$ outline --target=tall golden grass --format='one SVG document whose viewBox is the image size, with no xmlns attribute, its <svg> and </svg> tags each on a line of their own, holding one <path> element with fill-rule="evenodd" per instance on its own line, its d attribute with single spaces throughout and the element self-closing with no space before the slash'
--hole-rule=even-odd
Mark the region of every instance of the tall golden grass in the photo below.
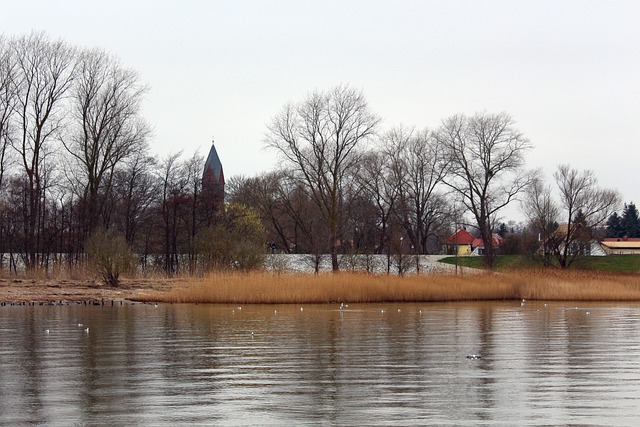
<svg viewBox="0 0 640 427">
<path fill-rule="evenodd" d="M 351 273 L 313 275 L 301 274 L 284 274 L 278 275 L 262 272 L 213 274 L 202 279 L 193 279 L 168 291 L 140 295 L 140 300 L 173 303 L 293 304 L 330 303 L 430 302 L 484 300 L 514 300 L 521 299 L 536 300 L 635 301 L 640 300 L 640 276 L 560 271 L 525 270 L 505 273 L 485 273 L 461 275 L 445 274 L 413 276 L 387 276 Z"/>
</svg>

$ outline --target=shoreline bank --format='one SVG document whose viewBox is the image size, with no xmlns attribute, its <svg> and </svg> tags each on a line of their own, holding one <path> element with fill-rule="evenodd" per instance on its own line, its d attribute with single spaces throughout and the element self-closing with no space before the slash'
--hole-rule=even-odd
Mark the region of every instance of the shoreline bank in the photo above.
<svg viewBox="0 0 640 427">
<path fill-rule="evenodd" d="M 289 304 L 308 304 L 344 302 L 376 303 L 391 302 L 419 302 L 511 300 L 622 301 L 640 301 L 640 276 L 632 275 L 547 271 L 536 270 L 493 273 L 478 272 L 463 275 L 443 274 L 404 277 L 347 273 L 314 275 L 304 274 L 275 274 L 262 272 L 213 274 L 204 278 L 141 278 L 123 279 L 119 287 L 110 287 L 96 280 L 46 279 L 0 279 L 0 305 L 116 305 L 124 302 L 153 303 Z"/>
<path fill-rule="evenodd" d="M 120 287 L 111 287 L 94 280 L 19 279 L 0 279 L 0 305 L 52 305 L 69 304 L 102 305 L 119 303 L 121 301 L 134 301 L 142 294 L 154 292 L 166 292 L 183 281 L 178 279 L 124 279 Z"/>
</svg>

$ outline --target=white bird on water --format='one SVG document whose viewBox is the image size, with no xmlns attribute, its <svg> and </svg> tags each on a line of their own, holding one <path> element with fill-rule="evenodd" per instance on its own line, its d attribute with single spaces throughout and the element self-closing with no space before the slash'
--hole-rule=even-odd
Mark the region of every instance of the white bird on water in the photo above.
<svg viewBox="0 0 640 427">
<path fill-rule="evenodd" d="M 85 334 L 86 333 L 89 333 L 89 327 L 88 327 L 84 329 Z"/>
</svg>

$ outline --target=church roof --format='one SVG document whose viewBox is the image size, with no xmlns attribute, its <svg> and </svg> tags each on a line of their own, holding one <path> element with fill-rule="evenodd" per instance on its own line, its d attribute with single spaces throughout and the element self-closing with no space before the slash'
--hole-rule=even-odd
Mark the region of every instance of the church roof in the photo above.
<svg viewBox="0 0 640 427">
<path fill-rule="evenodd" d="M 203 178 L 206 178 L 208 174 L 215 181 L 219 183 L 224 183 L 224 178 L 222 165 L 214 145 L 213 143 L 205 163 L 203 174 Z"/>
</svg>

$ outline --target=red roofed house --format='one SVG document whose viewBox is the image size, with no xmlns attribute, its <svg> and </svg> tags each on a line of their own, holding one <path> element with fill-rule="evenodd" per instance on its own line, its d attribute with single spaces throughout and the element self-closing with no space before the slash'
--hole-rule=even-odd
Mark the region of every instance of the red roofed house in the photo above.
<svg viewBox="0 0 640 427">
<path fill-rule="evenodd" d="M 452 253 L 461 256 L 470 255 L 473 249 L 472 244 L 476 238 L 472 234 L 467 231 L 463 229 L 459 229 L 447 239 L 447 253 Z"/>
<path fill-rule="evenodd" d="M 471 255 L 478 256 L 482 256 L 484 251 L 484 243 L 481 238 L 477 238 L 467 231 L 463 229 L 459 229 L 447 239 L 447 248 L 446 252 L 452 254 L 456 254 L 459 256 Z M 497 234 L 493 234 L 493 247 L 496 248 L 500 246 L 502 242 L 502 237 Z"/>
<path fill-rule="evenodd" d="M 476 237 L 472 243 L 473 250 L 470 255 L 477 256 L 484 256 L 484 243 L 482 239 Z M 503 240 L 499 234 L 492 234 L 493 242 L 493 247 L 498 248 L 501 244 Z"/>
</svg>

